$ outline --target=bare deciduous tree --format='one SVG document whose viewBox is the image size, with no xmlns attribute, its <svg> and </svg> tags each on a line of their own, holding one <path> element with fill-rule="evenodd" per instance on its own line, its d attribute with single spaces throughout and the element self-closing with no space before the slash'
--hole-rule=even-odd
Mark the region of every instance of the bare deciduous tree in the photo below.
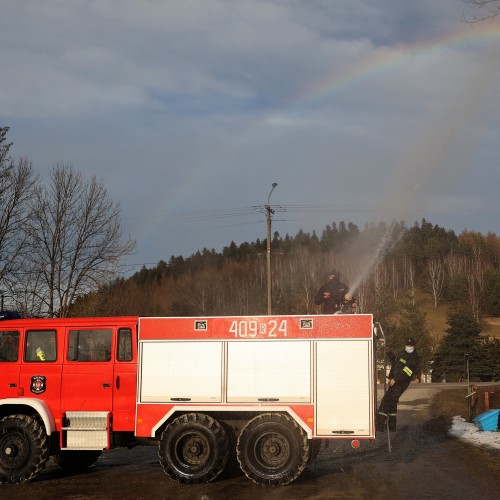
<svg viewBox="0 0 500 500">
<path fill-rule="evenodd" d="M 437 258 L 433 258 L 435 259 L 430 259 L 427 265 L 426 279 L 428 287 L 433 296 L 434 300 L 434 307 L 437 308 L 439 300 L 443 294 L 445 279 L 445 267 L 443 262 Z"/>
<path fill-rule="evenodd" d="M 24 225 L 29 217 L 27 203 L 33 192 L 36 180 L 30 162 L 25 159 L 21 159 L 16 162 L 10 161 L 7 165 L 0 167 L 0 204 L 1 208 L 0 215 L 0 279 L 8 273 L 17 271 L 19 264 L 19 258 L 27 246 L 26 236 L 23 230 Z"/>
<path fill-rule="evenodd" d="M 471 266 L 471 271 L 466 274 L 468 291 L 471 309 L 474 316 L 477 321 L 479 318 L 479 303 L 480 299 L 478 281 L 477 283 L 476 277 L 472 269 L 472 263 Z"/>
<path fill-rule="evenodd" d="M 469 5 L 471 8 L 471 13 L 464 12 L 463 19 L 466 22 L 476 22 L 495 17 L 500 15 L 500 0 L 463 0 L 465 4 Z"/>
<path fill-rule="evenodd" d="M 318 286 L 318 278 L 321 274 L 317 262 L 306 249 L 301 248 L 294 254 L 293 269 L 293 275 L 297 277 L 296 280 L 298 294 L 297 295 L 297 309 L 303 311 L 307 314 L 311 314 L 315 309 L 316 307 L 313 301 L 316 290 Z"/>
<path fill-rule="evenodd" d="M 484 279 L 486 268 L 491 266 L 484 254 L 484 250 L 483 246 L 479 243 L 480 239 L 472 245 L 472 251 L 473 255 L 472 260 L 472 267 L 473 273 L 477 280 L 480 292 L 482 295 L 484 292 Z"/>
<path fill-rule="evenodd" d="M 57 165 L 51 172 L 48 186 L 38 186 L 32 200 L 32 214 L 28 227 L 31 246 L 31 261 L 41 279 L 35 292 L 44 305 L 45 312 L 51 316 L 55 315 L 66 316 L 69 307 L 79 295 L 92 291 L 115 276 L 119 260 L 133 251 L 136 242 L 129 239 L 124 241 L 120 223 L 120 206 L 112 201 L 103 183 L 94 177 L 87 181 L 69 165 Z"/>
<path fill-rule="evenodd" d="M 368 306 L 370 288 L 369 284 L 365 281 L 357 288 L 356 293 L 357 312 L 362 313 L 366 313 L 369 311 Z"/>
<path fill-rule="evenodd" d="M 0 281 L 2 289 L 2 295 L 5 291 L 16 300 L 16 285 L 20 276 L 26 272 L 24 265 L 27 261 L 25 257 L 28 243 L 24 227 L 29 217 L 29 211 L 28 202 L 32 196 L 37 179 L 33 172 L 31 163 L 25 158 L 17 160 L 10 158 L 9 151 L 11 144 L 4 141 L 9 128 L 4 126 L 0 131 Z"/>
<path fill-rule="evenodd" d="M 399 277 L 398 268 L 396 260 L 392 258 L 389 263 L 390 267 L 391 281 L 391 286 L 394 299 L 396 300 L 398 296 L 399 288 Z"/>
<path fill-rule="evenodd" d="M 451 255 L 446 256 L 445 261 L 448 272 L 450 279 L 460 274 L 465 275 L 467 268 L 467 259 L 462 255 L 449 254 Z"/>
<path fill-rule="evenodd" d="M 405 285 L 409 292 L 410 298 L 412 305 L 415 305 L 416 281 L 416 271 L 415 266 L 413 260 L 409 257 L 405 256 L 404 261 L 404 277 Z"/>
<path fill-rule="evenodd" d="M 8 156 L 10 148 L 12 145 L 12 143 L 8 143 L 4 141 L 6 141 L 6 136 L 10 128 L 8 127 L 0 127 L 0 164 L 3 168 L 4 163 L 8 160 Z"/>
</svg>

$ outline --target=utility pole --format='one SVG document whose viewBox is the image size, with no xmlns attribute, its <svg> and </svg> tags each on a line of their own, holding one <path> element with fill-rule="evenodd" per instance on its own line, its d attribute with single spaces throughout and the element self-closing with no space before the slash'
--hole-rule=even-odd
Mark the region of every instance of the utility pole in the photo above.
<svg viewBox="0 0 500 500">
<path fill-rule="evenodd" d="M 272 315 L 272 302 L 271 269 L 271 215 L 275 212 L 271 209 L 270 202 L 270 198 L 273 191 L 277 185 L 277 183 L 272 183 L 272 188 L 269 194 L 268 198 L 268 202 L 266 206 L 267 230 L 267 293 L 268 311 L 268 315 Z"/>
</svg>

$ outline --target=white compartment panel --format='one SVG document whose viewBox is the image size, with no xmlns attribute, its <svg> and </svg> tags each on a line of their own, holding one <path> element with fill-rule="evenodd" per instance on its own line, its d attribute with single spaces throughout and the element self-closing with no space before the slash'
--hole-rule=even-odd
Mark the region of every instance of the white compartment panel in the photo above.
<svg viewBox="0 0 500 500">
<path fill-rule="evenodd" d="M 268 341 L 228 342 L 228 367 L 227 402 L 291 402 L 306 403 L 311 401 L 311 341 L 285 341 Z"/>
<path fill-rule="evenodd" d="M 181 341 L 177 342 L 142 342 L 142 365 L 140 395 L 140 402 L 222 402 L 222 379 L 223 343 L 218 341 L 209 342 L 191 341 Z"/>
<path fill-rule="evenodd" d="M 359 436 L 370 435 L 370 428 L 373 391 L 370 373 L 372 366 L 370 359 L 370 341 L 347 340 L 343 341 L 320 341 L 316 342 L 317 376 L 317 404 L 316 429 L 317 435 L 331 436 L 342 435 L 348 436 L 352 434 Z"/>
</svg>

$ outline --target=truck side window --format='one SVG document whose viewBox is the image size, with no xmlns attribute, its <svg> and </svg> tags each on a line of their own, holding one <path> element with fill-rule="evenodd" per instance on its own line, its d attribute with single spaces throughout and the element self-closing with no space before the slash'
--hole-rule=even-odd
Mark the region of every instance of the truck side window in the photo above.
<svg viewBox="0 0 500 500">
<path fill-rule="evenodd" d="M 24 359 L 28 362 L 47 362 L 56 361 L 57 357 L 56 348 L 56 332 L 52 330 L 39 330 L 41 331 L 32 330 L 27 332 L 26 337 L 25 355 Z"/>
<path fill-rule="evenodd" d="M 15 331 L 0 331 L 0 362 L 15 362 L 18 360 L 19 344 L 19 332 Z"/>
<path fill-rule="evenodd" d="M 133 357 L 132 342 L 132 332 L 130 328 L 120 328 L 118 331 L 118 342 L 117 361 L 131 361 Z"/>
<path fill-rule="evenodd" d="M 72 361 L 93 362 L 106 362 L 111 360 L 111 351 L 112 331 L 107 329 L 96 329 L 92 330 L 70 330 L 69 335 L 68 356 L 68 360 Z"/>
</svg>

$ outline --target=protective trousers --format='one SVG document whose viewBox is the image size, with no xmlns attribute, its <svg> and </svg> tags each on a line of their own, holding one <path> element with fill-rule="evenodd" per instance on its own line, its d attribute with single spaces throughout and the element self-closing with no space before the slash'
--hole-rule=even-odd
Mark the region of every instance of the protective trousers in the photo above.
<svg viewBox="0 0 500 500">
<path fill-rule="evenodd" d="M 389 430 L 394 431 L 396 430 L 396 422 L 397 406 L 399 399 L 409 385 L 407 383 L 396 383 L 389 387 L 382 400 L 378 412 L 376 426 L 378 431 L 384 431 L 388 417 L 389 421 Z"/>
</svg>

